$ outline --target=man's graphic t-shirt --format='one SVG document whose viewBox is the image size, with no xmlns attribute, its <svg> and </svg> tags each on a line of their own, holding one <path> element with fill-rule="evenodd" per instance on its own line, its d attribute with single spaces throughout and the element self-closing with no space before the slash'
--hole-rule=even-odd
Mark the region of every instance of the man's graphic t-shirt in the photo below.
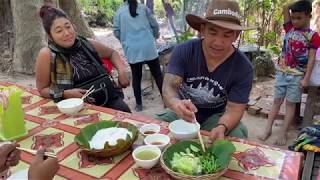
<svg viewBox="0 0 320 180">
<path fill-rule="evenodd" d="M 178 76 L 183 77 L 183 82 L 179 89 L 179 94 L 182 99 L 190 99 L 198 109 L 197 118 L 198 121 L 202 122 L 211 115 L 225 111 L 227 101 L 244 104 L 248 102 L 249 96 L 251 90 L 253 78 L 253 68 L 246 56 L 237 50 L 225 61 L 212 72 L 209 73 L 202 48 L 202 39 L 193 39 L 177 46 L 173 52 L 169 63 L 167 72 Z"/>
</svg>

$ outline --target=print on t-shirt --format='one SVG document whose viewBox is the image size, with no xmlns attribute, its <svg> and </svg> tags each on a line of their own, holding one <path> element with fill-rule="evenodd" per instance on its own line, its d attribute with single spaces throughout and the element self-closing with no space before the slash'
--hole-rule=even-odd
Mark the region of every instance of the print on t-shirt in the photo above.
<svg viewBox="0 0 320 180">
<path fill-rule="evenodd" d="M 204 76 L 198 76 L 200 77 L 195 77 L 187 78 L 185 82 L 180 86 L 179 92 L 183 99 L 190 99 L 197 108 L 206 108 L 215 109 L 224 108 L 227 101 L 226 94 L 224 88 L 220 85 L 218 81 L 209 78 Z"/>
<path fill-rule="evenodd" d="M 292 68 L 299 66 L 302 68 L 303 68 L 303 66 L 307 64 L 308 58 L 308 48 L 309 44 L 308 40 L 304 34 L 303 32 L 294 31 L 290 31 L 285 38 L 285 42 L 284 47 L 286 49 L 284 54 L 286 62 L 286 65 L 290 66 Z"/>
</svg>

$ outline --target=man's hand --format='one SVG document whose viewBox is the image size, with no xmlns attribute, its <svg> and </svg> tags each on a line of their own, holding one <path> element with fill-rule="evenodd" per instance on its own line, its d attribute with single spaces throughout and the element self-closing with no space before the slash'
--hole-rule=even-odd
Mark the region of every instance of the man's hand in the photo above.
<svg viewBox="0 0 320 180">
<path fill-rule="evenodd" d="M 195 113 L 197 112 L 197 108 L 196 107 L 190 100 L 178 100 L 178 99 L 173 103 L 172 108 L 177 115 L 184 120 L 190 122 L 194 122 L 195 118 Z"/>
<path fill-rule="evenodd" d="M 220 125 L 221 126 L 218 126 L 212 129 L 210 133 L 210 136 L 213 141 L 219 139 L 224 139 L 225 135 L 226 128 L 225 127 Z"/>
<path fill-rule="evenodd" d="M 38 151 L 34 160 L 31 164 L 28 173 L 28 179 L 31 180 L 52 180 L 59 168 L 58 160 L 56 158 L 46 157 L 44 156 L 45 150 L 43 149 L 38 150 Z"/>
<path fill-rule="evenodd" d="M 14 166 L 18 164 L 20 159 L 20 150 L 19 150 L 15 148 L 19 145 L 16 143 L 11 143 L 9 144 L 5 144 L 0 146 L 0 172 L 1 172 L 10 167 L 10 166 Z"/>
</svg>

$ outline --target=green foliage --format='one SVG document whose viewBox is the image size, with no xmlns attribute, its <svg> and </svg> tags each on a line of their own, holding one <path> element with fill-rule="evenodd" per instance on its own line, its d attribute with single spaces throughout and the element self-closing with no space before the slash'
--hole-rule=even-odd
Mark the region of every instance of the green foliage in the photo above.
<svg viewBox="0 0 320 180">
<path fill-rule="evenodd" d="M 263 76 L 267 76 L 275 73 L 275 66 L 273 60 L 272 62 L 271 54 L 269 53 L 263 53 L 262 55 L 258 56 L 253 59 L 253 63 L 254 69 L 255 77 Z"/>
<path fill-rule="evenodd" d="M 155 0 L 154 3 L 154 12 L 159 19 L 165 19 L 166 17 L 166 13 L 161 0 Z"/>
<path fill-rule="evenodd" d="M 179 42 L 181 43 L 186 41 L 194 37 L 194 34 L 189 31 L 187 31 L 182 33 L 181 33 L 179 37 Z"/>
<path fill-rule="evenodd" d="M 281 48 L 279 46 L 275 45 L 269 45 L 267 48 L 272 51 L 273 54 L 279 56 L 281 52 Z"/>
<path fill-rule="evenodd" d="M 117 9 L 122 5 L 123 1 L 124 0 L 80 0 L 80 5 L 81 5 L 84 12 L 84 13 L 92 15 L 97 15 L 98 13 L 102 13 L 105 17 L 108 24 L 112 24 L 113 18 L 114 15 Z"/>
<path fill-rule="evenodd" d="M 276 39 L 277 38 L 277 34 L 274 32 L 266 32 L 268 33 L 264 33 L 266 34 L 264 35 L 266 39 L 271 41 Z"/>
<path fill-rule="evenodd" d="M 244 14 L 244 23 L 248 25 L 253 25 L 257 26 L 257 31 L 245 32 L 243 38 L 244 38 L 243 42 L 248 43 L 256 43 L 260 46 L 267 46 L 271 43 L 272 44 L 281 44 L 282 40 L 281 34 L 283 21 L 282 18 L 282 9 L 287 0 L 239 0 L 241 8 Z"/>
</svg>

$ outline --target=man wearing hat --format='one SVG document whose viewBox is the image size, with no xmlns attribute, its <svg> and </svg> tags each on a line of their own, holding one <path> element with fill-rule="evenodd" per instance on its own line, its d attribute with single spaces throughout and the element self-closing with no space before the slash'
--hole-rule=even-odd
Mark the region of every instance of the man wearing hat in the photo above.
<svg viewBox="0 0 320 180">
<path fill-rule="evenodd" d="M 233 45 L 242 30 L 250 29 L 241 25 L 239 5 L 236 1 L 228 0 L 212 0 L 209 5 L 204 18 L 190 14 L 187 15 L 186 19 L 189 25 L 200 32 L 202 38 L 193 39 L 186 42 L 175 47 L 165 75 L 163 87 L 163 96 L 165 104 L 168 108 L 162 113 L 157 114 L 156 118 L 170 122 L 180 118 L 190 122 L 198 121 L 201 125 L 201 129 L 211 131 L 211 136 L 213 139 L 222 138 L 227 135 L 243 138 L 247 138 L 247 129 L 240 121 L 244 113 L 251 89 L 253 78 L 253 69 L 251 64 L 245 55 L 240 52 Z"/>
</svg>

